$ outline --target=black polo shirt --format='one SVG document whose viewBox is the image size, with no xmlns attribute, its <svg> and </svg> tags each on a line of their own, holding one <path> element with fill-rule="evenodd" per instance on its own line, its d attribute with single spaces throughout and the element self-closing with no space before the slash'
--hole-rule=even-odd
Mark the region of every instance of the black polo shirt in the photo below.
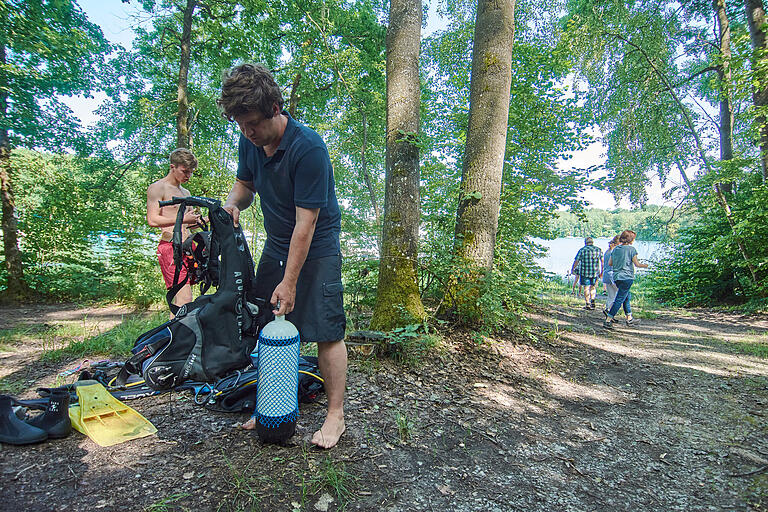
<svg viewBox="0 0 768 512">
<path fill-rule="evenodd" d="M 283 111 L 288 120 L 280 145 L 272 157 L 267 157 L 262 147 L 256 146 L 241 134 L 239 142 L 239 160 L 237 179 L 252 183 L 259 196 L 267 237 L 264 254 L 283 260 L 287 258 L 291 237 L 295 226 L 296 214 L 295 208 L 320 209 L 307 260 L 333 255 L 340 253 L 340 212 L 336 196 L 333 172 L 327 147 L 321 137 L 313 130 L 293 120 L 287 112 Z"/>
</svg>

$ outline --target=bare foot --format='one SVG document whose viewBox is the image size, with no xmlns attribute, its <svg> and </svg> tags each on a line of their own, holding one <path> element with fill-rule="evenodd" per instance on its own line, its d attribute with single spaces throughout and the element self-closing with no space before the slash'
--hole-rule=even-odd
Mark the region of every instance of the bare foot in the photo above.
<svg viewBox="0 0 768 512">
<path fill-rule="evenodd" d="M 326 418 L 325 421 L 320 430 L 315 432 L 311 441 L 315 445 L 324 449 L 329 449 L 334 447 L 338 442 L 345 429 L 345 425 L 343 413 L 339 415 L 333 415 L 329 414 Z"/>
<path fill-rule="evenodd" d="M 255 428 L 255 424 L 256 420 L 255 417 L 251 417 L 251 418 L 241 425 L 240 428 L 244 429 L 245 430 L 252 430 Z"/>
</svg>

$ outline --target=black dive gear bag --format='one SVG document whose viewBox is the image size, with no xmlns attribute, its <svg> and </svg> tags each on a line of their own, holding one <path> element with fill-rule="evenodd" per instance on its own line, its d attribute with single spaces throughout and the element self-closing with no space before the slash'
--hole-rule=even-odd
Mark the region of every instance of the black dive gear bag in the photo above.
<svg viewBox="0 0 768 512">
<path fill-rule="evenodd" d="M 232 216 L 221 207 L 220 201 L 202 197 L 190 196 L 160 202 L 160 206 L 178 204 L 179 208 L 173 235 L 174 257 L 177 268 L 174 283 L 178 284 L 179 270 L 182 258 L 182 220 L 187 206 L 208 208 L 211 231 L 208 241 L 207 269 L 209 280 L 201 282 L 201 293 L 211 284 L 219 284 L 216 293 L 201 295 L 190 303 L 177 307 L 169 303 L 180 286 L 174 286 L 168 294 L 168 301 L 175 318 L 139 336 L 132 350 L 133 356 L 127 361 L 117 377 L 116 385 L 121 386 L 126 383 L 130 374 L 141 374 L 147 385 L 156 390 L 167 390 L 175 388 L 187 380 L 214 382 L 236 370 L 246 368 L 250 362 L 249 355 L 256 345 L 259 329 L 259 306 L 248 301 L 247 292 L 253 288 L 254 274 L 253 261 L 241 228 L 234 226 Z"/>
</svg>

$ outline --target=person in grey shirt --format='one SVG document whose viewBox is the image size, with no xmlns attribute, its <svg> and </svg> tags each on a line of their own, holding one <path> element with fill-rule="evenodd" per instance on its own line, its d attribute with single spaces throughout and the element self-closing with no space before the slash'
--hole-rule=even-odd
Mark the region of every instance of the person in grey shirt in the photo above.
<svg viewBox="0 0 768 512">
<path fill-rule="evenodd" d="M 619 237 L 620 245 L 614 248 L 609 259 L 609 264 L 613 270 L 614 280 L 618 289 L 613 303 L 606 315 L 603 327 L 607 329 L 613 329 L 613 320 L 619 309 L 623 307 L 626 317 L 626 323 L 629 327 L 635 323 L 631 311 L 630 301 L 631 297 L 630 289 L 634 280 L 634 268 L 648 268 L 647 264 L 642 263 L 638 260 L 637 251 L 632 245 L 636 237 L 636 232 L 629 230 L 624 230 Z"/>
</svg>

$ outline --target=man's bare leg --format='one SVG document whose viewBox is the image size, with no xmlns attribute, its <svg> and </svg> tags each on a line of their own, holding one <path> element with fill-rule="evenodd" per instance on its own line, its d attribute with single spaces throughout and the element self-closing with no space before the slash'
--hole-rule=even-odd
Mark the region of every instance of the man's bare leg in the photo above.
<svg viewBox="0 0 768 512">
<path fill-rule="evenodd" d="M 179 307 L 192 301 L 192 296 L 193 296 L 191 287 L 189 284 L 185 284 L 177 293 L 172 302 Z M 172 312 L 170 315 L 170 319 L 172 319 L 176 316 Z"/>
<path fill-rule="evenodd" d="M 324 380 L 324 385 L 328 401 L 327 416 L 320 430 L 315 432 L 311 441 L 315 445 L 326 449 L 334 447 L 338 442 L 345 430 L 344 413 L 343 409 L 347 369 L 347 352 L 344 340 L 333 342 L 318 343 L 318 363 L 321 374 Z"/>
</svg>

